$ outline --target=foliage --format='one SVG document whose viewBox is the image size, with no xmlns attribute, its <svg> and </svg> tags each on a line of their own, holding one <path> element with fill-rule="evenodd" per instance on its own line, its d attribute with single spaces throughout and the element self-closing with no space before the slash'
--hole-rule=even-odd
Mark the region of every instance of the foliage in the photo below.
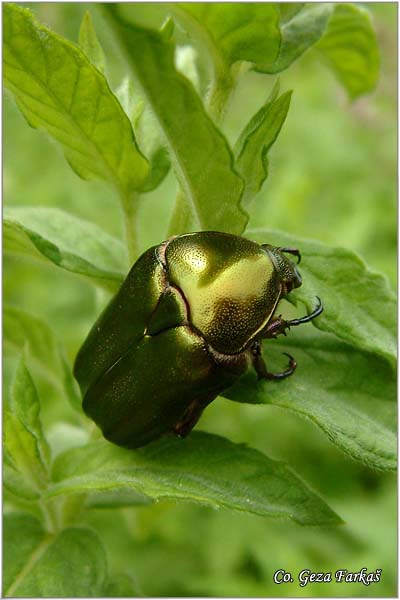
<svg viewBox="0 0 400 600">
<path fill-rule="evenodd" d="M 28 206 L 14 198 L 23 170 L 11 185 L 4 216 L 5 282 L 6 306 L 4 311 L 6 403 L 4 409 L 5 558 L 4 596 L 128 596 L 147 595 L 256 595 L 292 593 L 294 588 L 272 587 L 271 568 L 306 568 L 295 558 L 306 556 L 315 570 L 339 568 L 328 557 L 346 548 L 349 570 L 380 557 L 389 565 L 381 585 L 369 590 L 374 596 L 394 593 L 391 550 L 370 552 L 375 536 L 362 533 L 361 515 L 371 518 L 364 478 L 383 491 L 375 503 L 381 513 L 392 515 L 391 476 L 371 470 L 392 471 L 396 468 L 395 360 L 395 296 L 386 278 L 372 269 L 351 249 L 309 240 L 274 227 L 274 202 L 264 204 L 267 219 L 254 219 L 271 170 L 272 149 L 282 140 L 294 96 L 274 79 L 268 94 L 264 93 L 271 76 L 311 66 L 318 72 L 318 60 L 329 68 L 352 100 L 377 86 L 379 66 L 378 44 L 368 11 L 356 5 L 245 3 L 178 3 L 169 5 L 99 4 L 83 15 L 79 5 L 65 5 L 77 27 L 69 36 L 79 37 L 79 46 L 39 23 L 30 11 L 12 4 L 3 5 L 4 81 L 29 126 L 44 131 L 62 150 L 75 175 L 91 182 L 77 184 L 78 199 L 63 191 L 58 176 L 40 169 L 40 149 L 35 159 L 44 193 Z M 301 248 L 304 285 L 292 295 L 297 308 L 283 301 L 279 307 L 285 315 L 300 314 L 312 307 L 316 294 L 323 299 L 325 310 L 320 320 L 263 348 L 269 365 L 280 361 L 278 350 L 292 352 L 300 364 L 294 377 L 277 384 L 258 382 L 251 371 L 223 395 L 236 403 L 218 400 L 207 410 L 202 422 L 211 433 L 195 431 L 186 440 L 164 439 L 132 452 L 106 443 L 83 415 L 70 364 L 93 321 L 150 239 L 157 244 L 157 223 L 146 226 L 145 210 L 152 212 L 153 199 L 174 194 L 176 203 L 157 207 L 164 238 L 186 231 L 213 229 L 241 234 L 256 241 Z M 232 127 L 236 95 L 255 76 L 263 91 L 258 106 L 249 105 Z M 36 140 L 20 121 L 17 128 L 30 142 L 19 146 L 23 166 L 33 159 Z M 362 594 L 361 584 L 337 586 L 313 588 L 311 594 Z M 313 531 L 272 520 L 282 516 L 298 524 L 319 526 Z M 329 445 L 307 422 L 294 419 L 298 414 L 313 422 L 333 445 Z M 29 309 L 22 309 L 18 285 L 21 278 Z M 51 16 L 51 9 L 40 3 L 33 8 Z M 26 176 L 33 187 L 39 178 L 33 171 Z M 296 224 L 301 234 L 304 219 L 298 210 Z M 91 190 L 88 204 L 83 203 L 85 184 Z M 123 228 L 114 216 L 119 201 Z M 168 573 L 159 567 L 169 553 Z M 104 182 L 113 192 L 105 201 Z M 28 267 L 36 280 L 25 281 Z M 295 553 L 288 558 L 288 537 Z M 232 509 L 213 513 L 205 507 Z M 70 175 L 65 168 L 65 184 L 68 191 Z M 295 593 L 308 594 L 308 588 L 296 588 Z M 306 118 L 312 131 L 313 114 Z M 359 503 L 360 514 L 349 508 Z"/>
</svg>

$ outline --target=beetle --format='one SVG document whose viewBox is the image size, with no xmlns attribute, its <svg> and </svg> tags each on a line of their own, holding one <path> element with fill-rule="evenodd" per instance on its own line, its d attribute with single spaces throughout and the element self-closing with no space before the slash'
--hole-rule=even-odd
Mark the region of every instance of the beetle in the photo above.
<svg viewBox="0 0 400 600">
<path fill-rule="evenodd" d="M 292 374 L 297 366 L 295 359 L 288 354 L 289 364 L 282 373 L 270 373 L 261 354 L 261 341 L 285 333 L 288 328 L 312 321 L 323 311 L 321 300 L 312 312 L 299 319 L 286 320 L 275 314 L 279 300 L 301 285 L 302 280 L 296 265 L 287 254 L 295 256 L 300 263 L 300 251 L 295 248 L 259 244 L 239 236 L 220 232 L 205 231 L 176 236 L 146 251 L 133 266 L 116 294 L 93 327 L 78 353 L 74 368 L 74 374 L 81 388 L 84 410 L 101 429 L 105 438 L 118 445 L 129 448 L 140 447 L 168 433 L 183 437 L 191 431 L 205 407 L 223 391 L 234 383 L 252 365 L 260 379 L 282 380 Z"/>
</svg>

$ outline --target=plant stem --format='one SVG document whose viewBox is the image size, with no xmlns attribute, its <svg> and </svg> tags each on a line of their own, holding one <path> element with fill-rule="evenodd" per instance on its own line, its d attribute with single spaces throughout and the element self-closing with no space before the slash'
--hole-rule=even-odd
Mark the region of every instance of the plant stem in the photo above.
<svg viewBox="0 0 400 600">
<path fill-rule="evenodd" d="M 210 90 L 208 96 L 208 111 L 211 117 L 218 126 L 222 123 L 229 101 L 235 85 L 235 79 L 227 69 L 224 73 L 215 73 L 213 80 L 211 83 Z"/>
<path fill-rule="evenodd" d="M 49 500 L 41 500 L 39 503 L 40 508 L 44 516 L 45 523 L 48 531 L 51 533 L 57 532 L 60 528 L 60 517 L 58 507 L 57 499 L 51 499 Z"/>
<path fill-rule="evenodd" d="M 185 196 L 180 186 L 179 188 L 176 197 L 174 206 L 169 225 L 167 238 L 173 235 L 184 233 L 189 231 L 193 225 L 192 220 L 192 216 L 187 203 L 185 199 Z"/>
<path fill-rule="evenodd" d="M 63 525 L 69 525 L 77 520 L 77 519 L 85 507 L 85 500 L 88 494 L 84 493 L 77 493 L 66 497 L 63 504 L 62 511 Z"/>
<path fill-rule="evenodd" d="M 139 195 L 137 192 L 133 192 L 129 195 L 121 195 L 121 202 L 123 214 L 125 235 L 125 240 L 127 247 L 130 264 L 133 264 L 137 258 L 139 250 L 138 239 L 138 234 L 137 211 L 139 200 Z"/>
</svg>

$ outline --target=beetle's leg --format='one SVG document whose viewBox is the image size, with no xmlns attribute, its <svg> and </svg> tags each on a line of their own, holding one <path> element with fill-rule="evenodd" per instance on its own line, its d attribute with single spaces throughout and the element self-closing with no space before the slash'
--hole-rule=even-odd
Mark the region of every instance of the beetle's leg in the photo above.
<svg viewBox="0 0 400 600">
<path fill-rule="evenodd" d="M 208 397 L 204 398 L 200 401 L 197 399 L 193 400 L 186 409 L 177 424 L 174 426 L 173 431 L 176 435 L 182 438 L 186 437 L 191 431 L 198 421 L 203 411 L 210 402 L 215 398 L 215 394 L 213 394 Z"/>
<path fill-rule="evenodd" d="M 295 326 L 306 323 L 312 320 L 318 316 L 323 312 L 323 306 L 321 301 L 319 297 L 317 297 L 318 304 L 316 308 L 309 314 L 297 319 L 288 320 L 282 319 L 281 315 L 269 323 L 265 329 L 262 335 L 263 338 L 275 338 L 277 335 L 282 334 L 286 335 L 286 329 L 290 329 L 290 327 Z"/>
<path fill-rule="evenodd" d="M 272 373 L 267 370 L 267 366 L 261 354 L 261 344 L 257 341 L 252 344 L 251 350 L 253 363 L 254 367 L 259 379 L 280 380 L 285 378 L 291 375 L 295 370 L 297 366 L 296 360 L 289 354 L 285 352 L 283 354 L 289 357 L 289 364 L 288 368 L 284 371 L 279 373 Z"/>
<path fill-rule="evenodd" d="M 301 260 L 301 255 L 299 250 L 297 248 L 289 247 L 280 247 L 277 249 L 281 252 L 283 252 L 291 254 L 297 257 L 298 261 L 299 264 Z"/>
</svg>

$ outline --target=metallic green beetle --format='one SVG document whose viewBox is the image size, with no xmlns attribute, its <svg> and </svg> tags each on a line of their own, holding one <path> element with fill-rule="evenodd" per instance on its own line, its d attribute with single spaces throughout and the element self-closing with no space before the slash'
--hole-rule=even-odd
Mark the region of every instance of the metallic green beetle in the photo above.
<svg viewBox="0 0 400 600">
<path fill-rule="evenodd" d="M 297 267 L 284 253 L 289 253 L 301 260 L 298 249 L 262 245 L 234 235 L 216 232 L 199 232 L 174 237 L 146 251 L 133 266 L 120 289 L 93 327 L 76 358 L 74 373 L 82 391 L 84 411 L 98 424 L 107 440 L 128 448 L 142 446 L 166 433 L 173 433 L 182 437 L 188 434 L 197 422 L 204 408 L 252 365 L 260 378 L 281 379 L 293 373 L 297 363 L 289 354 L 289 368 L 278 374 L 269 373 L 261 354 L 261 340 L 275 337 L 290 327 L 311 321 L 323 311 L 321 301 L 312 313 L 301 318 L 287 321 L 274 314 L 279 300 L 302 283 Z"/>
</svg>

